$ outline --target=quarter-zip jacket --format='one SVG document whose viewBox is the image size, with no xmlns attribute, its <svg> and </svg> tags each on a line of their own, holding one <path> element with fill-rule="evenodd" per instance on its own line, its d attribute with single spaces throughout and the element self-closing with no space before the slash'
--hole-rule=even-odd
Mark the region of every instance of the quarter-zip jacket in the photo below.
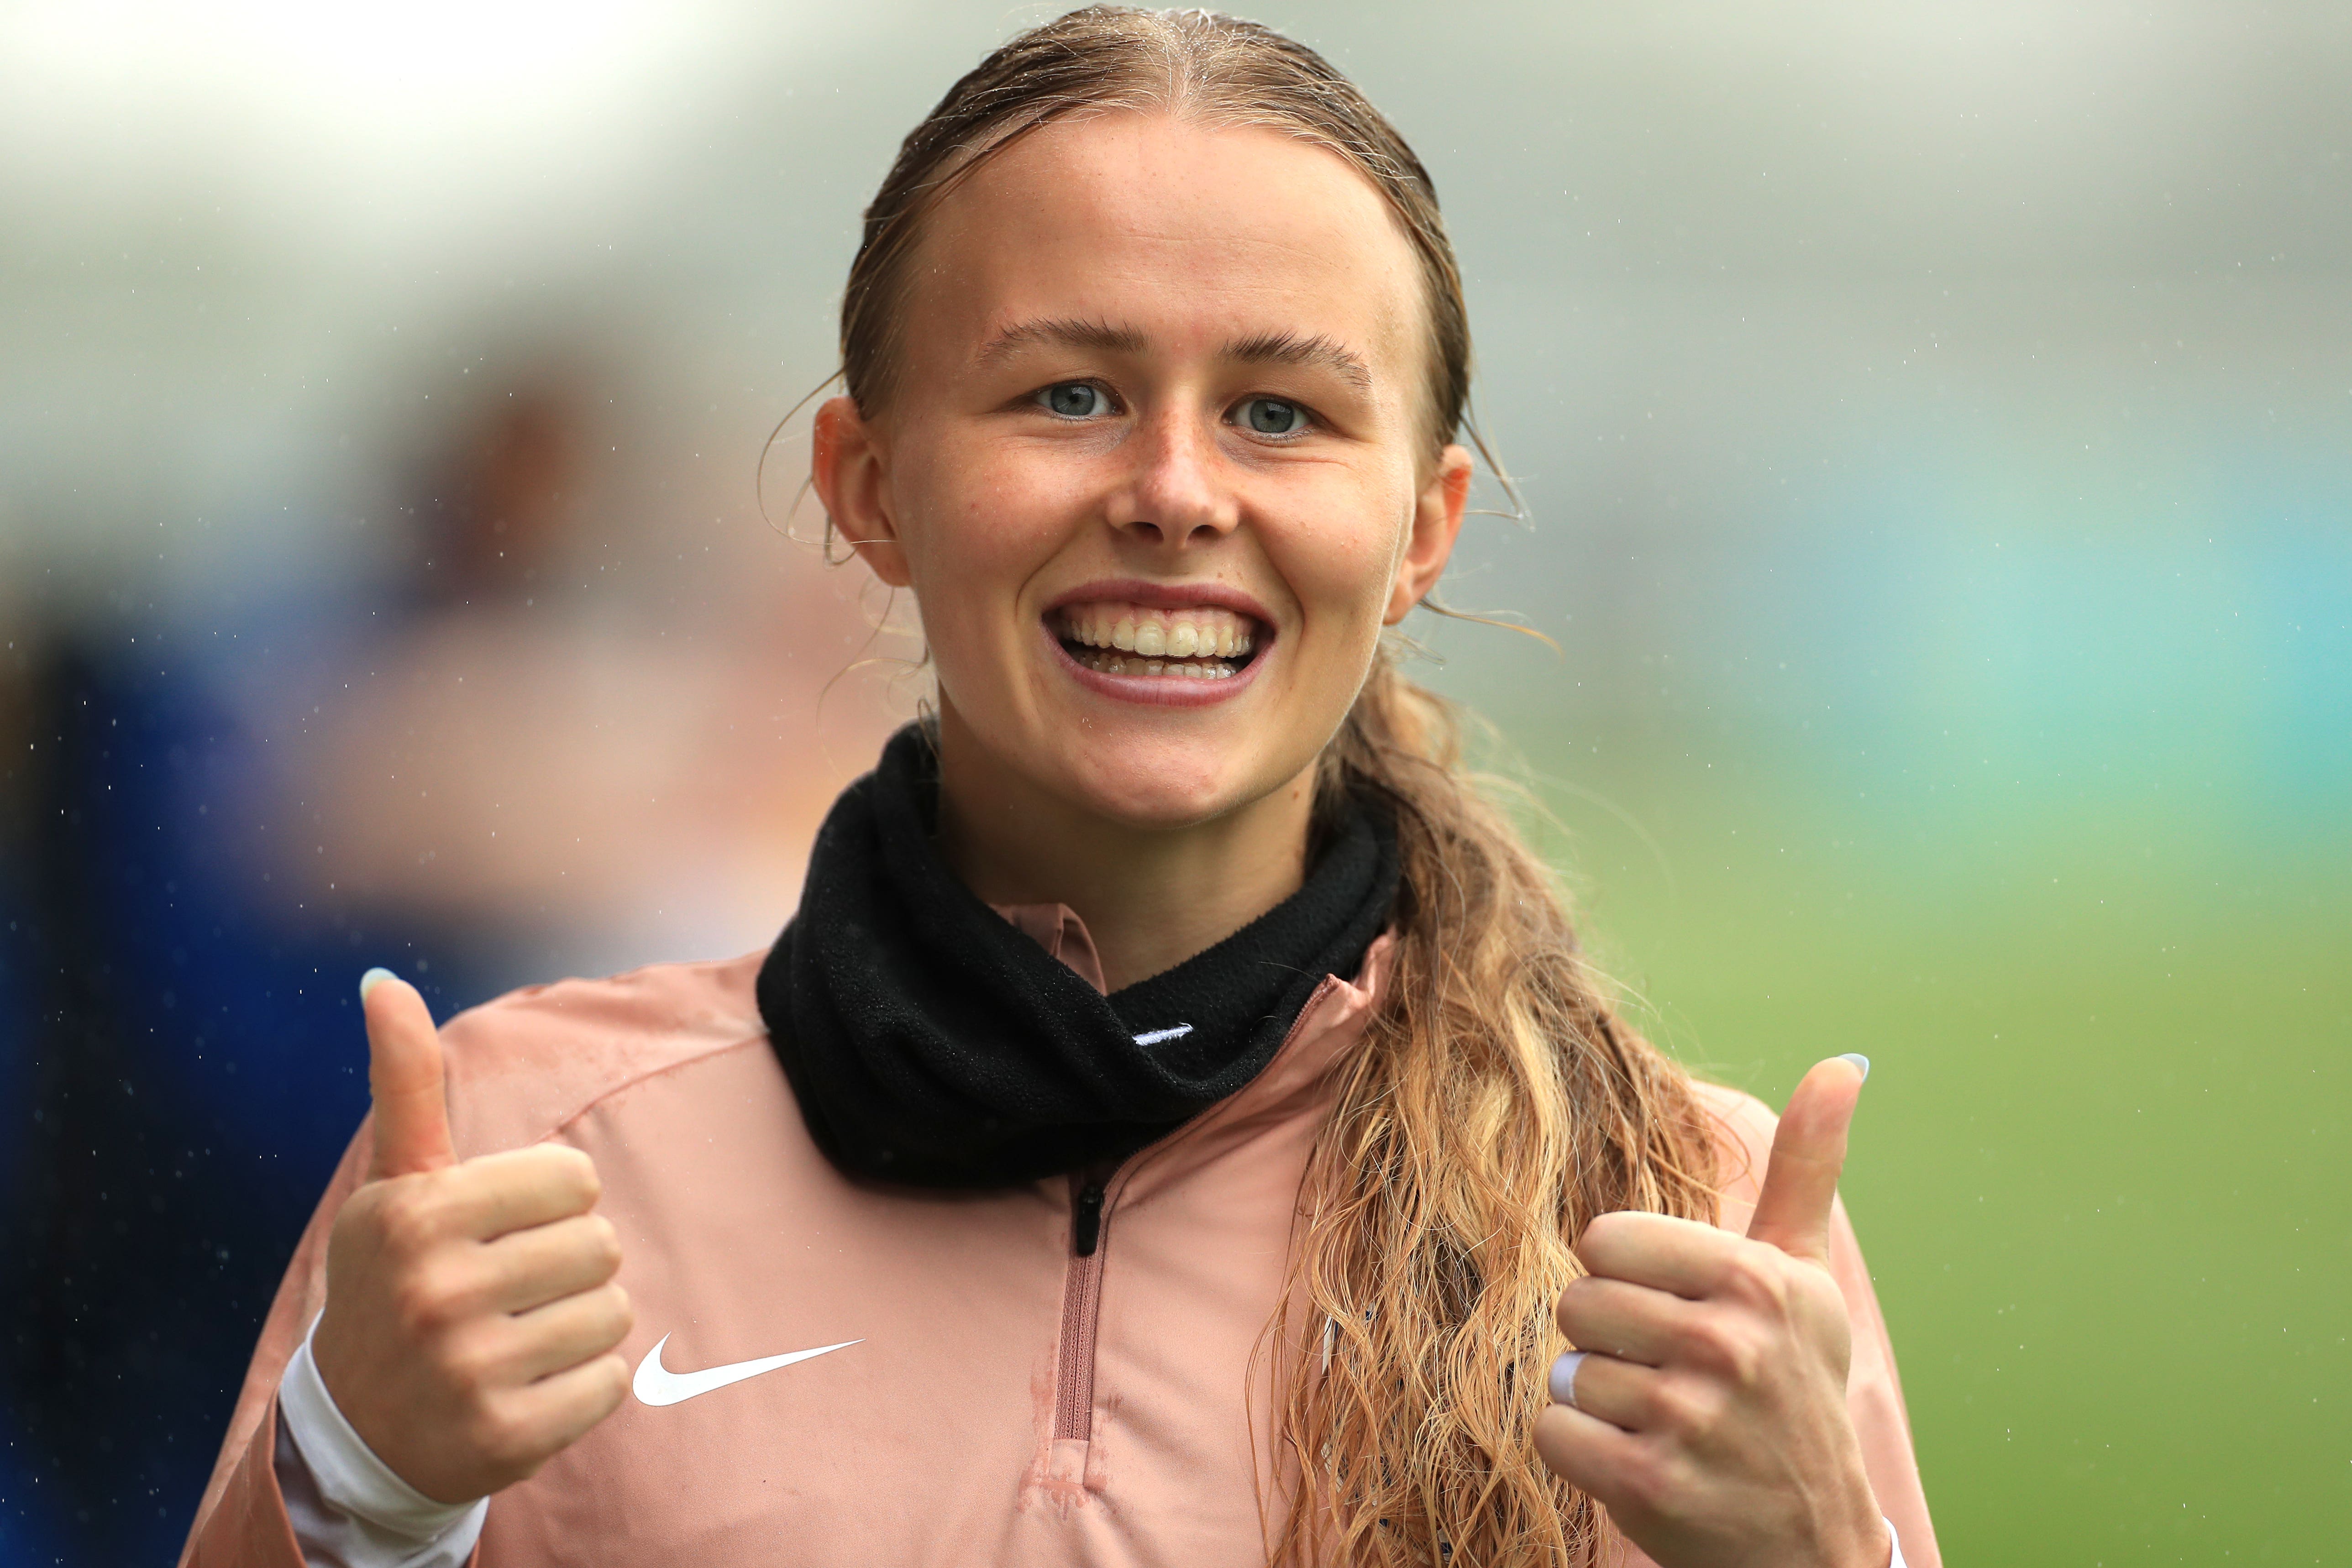
<svg viewBox="0 0 2352 1568">
<path fill-rule="evenodd" d="M 633 1398 L 575 1444 L 492 1500 L 475 1559 L 481 1568 L 600 1564 L 1262 1564 L 1276 1481 L 1272 1386 L 1292 1352 L 1266 1336 L 1286 1286 L 1304 1166 L 1330 1101 L 1334 1066 L 1360 1042 L 1388 968 L 1385 938 L 1353 981 L 1327 977 L 1268 1067 L 1244 1089 L 1114 1168 L 980 1194 L 874 1186 L 840 1176 L 813 1145 L 761 1021 L 752 990 L 761 956 L 531 988 L 459 1016 L 443 1029 L 453 1137 L 462 1157 L 551 1140 L 573 1144 L 595 1160 L 636 1324 L 621 1351 L 634 1368 L 659 1341 L 666 1368 L 685 1373 L 855 1340 L 856 1344 L 656 1407 Z M 301 1563 L 273 1469 L 278 1382 L 323 1302 L 325 1244 L 334 1214 L 367 1170 L 373 1134 L 364 1123 L 303 1236 L 270 1313 L 182 1563 L 194 1568 Z M 1849 1395 L 1873 1483 L 1914 1568 L 1937 1563 L 1883 1322 L 1842 1210 L 1833 1261 L 1856 1331 Z M 1770 1114 L 1747 1097 L 1708 1090 L 1726 1143 L 1726 1225 L 1744 1226 L 1770 1139 Z M 1099 988 L 1101 972 L 1076 918 L 1059 908 L 1004 912 Z"/>
</svg>

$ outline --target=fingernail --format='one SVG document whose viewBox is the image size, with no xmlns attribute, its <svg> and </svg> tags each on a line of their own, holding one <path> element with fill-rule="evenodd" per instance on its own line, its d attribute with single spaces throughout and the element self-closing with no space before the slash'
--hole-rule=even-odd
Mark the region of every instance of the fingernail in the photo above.
<svg viewBox="0 0 2352 1568">
<path fill-rule="evenodd" d="M 1571 1351 L 1559 1356 L 1550 1368 L 1548 1382 L 1551 1398 L 1556 1403 L 1576 1407 L 1574 1390 L 1575 1378 L 1581 1363 L 1589 1353 Z"/>
<path fill-rule="evenodd" d="M 1865 1055 L 1859 1053 L 1843 1053 L 1841 1059 L 1851 1063 L 1858 1070 L 1865 1082 L 1871 1069 L 1870 1059 Z"/>
<path fill-rule="evenodd" d="M 367 970 L 361 978 L 359 984 L 359 995 L 363 1002 L 373 988 L 383 981 L 394 978 L 393 972 L 383 967 L 374 967 Z"/>
</svg>

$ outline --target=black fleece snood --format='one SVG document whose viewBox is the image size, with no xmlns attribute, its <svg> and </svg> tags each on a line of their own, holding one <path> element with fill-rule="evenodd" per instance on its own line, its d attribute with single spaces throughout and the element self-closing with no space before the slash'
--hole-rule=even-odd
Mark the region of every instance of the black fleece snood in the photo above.
<svg viewBox="0 0 2352 1568">
<path fill-rule="evenodd" d="M 835 1166 L 852 1176 L 931 1187 L 989 1188 L 1118 1163 L 1244 1086 L 1267 1065 L 1312 994 L 1328 975 L 1351 977 L 1389 918 L 1400 879 L 1394 831 L 1380 804 L 1345 800 L 1301 889 L 1272 910 L 1185 963 L 1106 997 L 971 893 L 945 864 L 935 841 L 938 787 L 935 744 L 921 726 L 909 726 L 889 740 L 877 768 L 842 793 L 815 839 L 799 911 L 772 948 L 757 977 L 757 1003 L 814 1140 Z"/>
</svg>

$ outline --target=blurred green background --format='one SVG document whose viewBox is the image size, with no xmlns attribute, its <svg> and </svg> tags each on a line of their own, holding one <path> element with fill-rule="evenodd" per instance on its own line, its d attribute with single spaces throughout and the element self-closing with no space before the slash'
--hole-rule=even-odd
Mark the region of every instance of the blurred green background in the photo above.
<svg viewBox="0 0 2352 1568">
<path fill-rule="evenodd" d="M 1874 1063 L 1844 1183 L 1898 1346 L 1923 1468 L 1948 1561 L 2032 1563 L 2340 1562 L 2352 1498 L 2352 1356 L 2346 1341 L 2352 1265 L 2338 1207 L 2352 1171 L 2343 1143 L 2352 1017 L 2343 934 L 2352 925 L 2345 834 L 2332 823 L 2284 833 L 2257 820 L 2218 821 L 2207 775 L 2191 758 L 2134 767 L 2136 789 L 2084 789 L 2031 748 L 1939 757 L 1908 769 L 1722 726 L 1586 727 L 1587 747 L 1531 724 L 1535 764 L 1563 782 L 1550 791 L 1605 962 L 1643 997 L 1652 1033 L 1706 1073 L 1778 1103 L 1813 1060 L 1862 1050 Z M 2161 784 L 2178 792 L 2178 811 L 2148 800 Z"/>
<path fill-rule="evenodd" d="M 1434 172 L 1469 279 L 1482 426 L 1518 478 L 1528 522 L 1478 521 L 1446 589 L 1457 607 L 1513 613 L 1559 646 L 1460 622 L 1424 627 L 1432 680 L 1485 711 L 1542 789 L 1596 948 L 1671 1050 L 1776 1103 L 1818 1057 L 1861 1050 L 1875 1063 L 1845 1185 L 1895 1333 L 1930 1500 L 1953 1563 L 2089 1564 L 2352 1561 L 2352 9 L 2338 4 L 1359 4 L 1298 0 L 1258 15 L 1326 50 L 1391 112 Z M 243 801 L 237 819 L 177 817 L 282 971 L 269 995 L 344 995 L 361 963 L 429 948 L 442 1007 L 522 980 L 762 945 L 789 909 L 806 828 L 905 693 L 861 674 L 852 584 L 780 536 L 804 436 L 788 426 L 761 507 L 752 470 L 774 423 L 822 377 L 857 214 L 905 130 L 989 46 L 1052 8 L 938 0 L 316 8 L 240 0 L 216 6 L 23 5 L 0 16 L 0 739 L 27 757 L 138 658 L 207 672 L 190 739 Z M 358 831 L 332 820 L 331 759 L 261 784 L 391 663 L 351 631 L 400 623 L 422 668 L 512 672 L 552 737 L 465 761 L 486 799 Z M 497 658 L 412 575 L 452 486 L 514 483 L 531 440 L 561 455 L 561 536 L 535 588 L 492 588 Z M 0 1561 L 147 1559 L 149 1536 L 101 1540 L 116 1427 L 51 1466 L 37 1410 L 91 1411 L 90 1381 L 44 1383 L 0 1428 Z M 297 1221 L 357 1099 L 356 1081 L 257 1022 L 245 1075 L 217 1098 L 205 1157 L 273 1172 Z M 237 1368 L 207 1351 L 138 1486 L 154 1542 L 177 1542 Z M 30 901 L 41 904 L 40 823 L 183 762 L 161 729 L 151 759 L 93 783 L 0 768 Z M 180 1230 L 218 1223 L 158 1143 L 130 1140 L 113 1176 Z M 290 1237 L 237 1239 L 241 1284 L 187 1295 L 253 1312 Z M 310 1071 L 323 1131 L 296 1150 L 258 1085 Z M 12 1068 L 54 1109 L 62 1061 L 101 1060 L 35 1030 Z M 187 1040 L 140 1022 L 138 1071 L 169 1079 Z M 40 990 L 50 956 L 0 964 L 0 1009 Z M 557 808 L 614 778 L 612 799 L 573 823 Z M 404 733 L 438 746 L 436 709 L 419 698 Z M 696 719 L 722 677 L 744 702 Z M 138 1362 L 97 1336 L 89 1367 Z"/>
</svg>

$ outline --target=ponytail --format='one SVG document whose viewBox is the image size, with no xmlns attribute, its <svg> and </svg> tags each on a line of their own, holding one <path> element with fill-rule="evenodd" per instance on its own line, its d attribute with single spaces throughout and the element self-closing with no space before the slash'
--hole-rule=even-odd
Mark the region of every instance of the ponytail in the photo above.
<svg viewBox="0 0 2352 1568">
<path fill-rule="evenodd" d="M 1293 1291 L 1271 1339 L 1296 1361 L 1278 1397 L 1279 1437 L 1297 1488 L 1275 1544 L 1277 1563 L 1553 1565 L 1594 1561 L 1602 1539 L 1600 1510 L 1542 1467 L 1529 1441 L 1559 1341 L 1551 1313 L 1560 1290 L 1580 1271 L 1569 1248 L 1592 1217 L 1627 1207 L 1711 1221 L 1716 1212 L 1713 1137 L 1688 1079 L 1615 1015 L 1603 985 L 1584 962 L 1549 874 L 1463 769 L 1458 714 L 1440 696 L 1403 678 L 1383 653 L 1322 762 L 1321 791 L 1352 790 L 1386 803 L 1395 818 L 1402 876 L 1383 1001 L 1343 1076 L 1307 1172 Z"/>
</svg>

